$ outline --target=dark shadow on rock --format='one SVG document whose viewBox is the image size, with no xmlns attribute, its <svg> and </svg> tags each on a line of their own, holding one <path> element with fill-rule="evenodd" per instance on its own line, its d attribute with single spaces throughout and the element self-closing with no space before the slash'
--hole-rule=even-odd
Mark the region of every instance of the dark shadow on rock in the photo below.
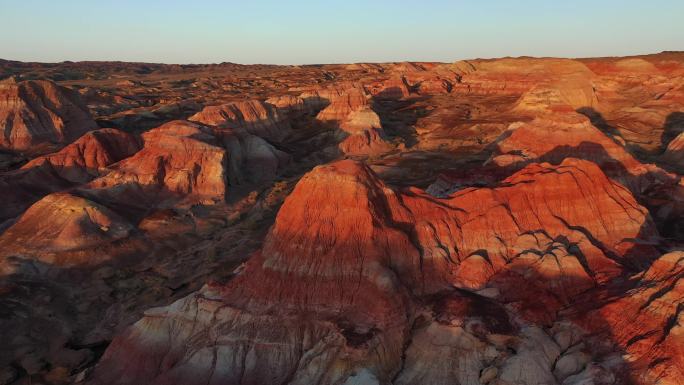
<svg viewBox="0 0 684 385">
<path fill-rule="evenodd" d="M 429 97 L 414 97 L 405 99 L 401 99 L 394 97 L 383 96 L 382 93 L 372 98 L 371 105 L 372 109 L 377 113 L 380 118 L 382 127 L 388 135 L 401 138 L 407 148 L 411 148 L 419 142 L 415 128 L 418 119 L 428 115 L 429 112 L 423 107 L 419 105 L 419 102 L 429 99 Z"/>
<path fill-rule="evenodd" d="M 261 243 L 266 231 L 272 223 L 273 217 L 266 216 L 257 224 L 244 226 L 258 226 L 259 230 L 252 230 L 227 223 L 210 232 L 179 233 L 171 231 L 162 237 L 151 239 L 141 231 L 134 232 L 128 238 L 86 249 L 47 253 L 37 250 L 33 253 L 11 254 L 2 257 L 2 268 L 5 273 L 0 275 L 0 340 L 4 341 L 0 348 L 0 370 L 11 367 L 18 380 L 12 384 L 23 385 L 34 383 L 62 384 L 73 383 L 69 377 L 95 364 L 114 335 L 138 320 L 144 311 L 152 307 L 168 305 L 194 291 L 210 280 L 229 280 L 232 276 L 232 270 L 247 258 Z M 58 261 L 69 257 L 82 258 L 83 262 L 67 265 L 50 262 L 53 257 Z M 49 371 L 59 367 L 65 368 L 64 377 L 46 377 Z M 178 213 L 162 218 L 168 230 L 172 227 Z"/>
<path fill-rule="evenodd" d="M 489 159 L 493 155 L 498 155 L 496 143 L 493 143 L 478 154 L 470 154 L 471 162 L 463 162 L 456 168 L 445 162 L 439 164 L 445 168 L 434 167 L 438 170 L 441 183 L 445 186 L 443 190 L 446 195 L 467 187 L 478 187 L 493 186 L 531 163 L 540 162 L 547 162 L 554 165 L 559 165 L 565 158 L 578 158 L 596 163 L 609 178 L 628 188 L 639 204 L 646 207 L 654 220 L 660 233 L 666 237 L 681 240 L 684 235 L 676 230 L 684 227 L 684 222 L 676 209 L 665 216 L 659 215 L 664 202 L 673 202 L 675 192 L 677 188 L 676 179 L 666 181 L 657 173 L 648 172 L 640 175 L 631 174 L 618 160 L 612 158 L 602 145 L 592 142 L 582 142 L 577 146 L 559 146 L 537 158 L 523 159 L 517 162 L 504 166 L 498 166 L 492 162 L 482 163 L 482 159 Z M 438 181 L 436 174 L 432 181 Z M 448 188 L 449 184 L 454 185 L 452 189 Z"/>
<path fill-rule="evenodd" d="M 684 112 L 673 112 L 667 116 L 667 117 L 663 127 L 663 133 L 661 137 L 661 146 L 664 151 L 672 140 L 684 131 Z"/>
<path fill-rule="evenodd" d="M 621 143 L 614 138 L 622 138 L 621 132 L 616 128 L 608 123 L 605 119 L 601 113 L 590 107 L 581 107 L 575 111 L 587 117 L 593 125 L 607 135 L 617 143 L 619 144 Z"/>
</svg>

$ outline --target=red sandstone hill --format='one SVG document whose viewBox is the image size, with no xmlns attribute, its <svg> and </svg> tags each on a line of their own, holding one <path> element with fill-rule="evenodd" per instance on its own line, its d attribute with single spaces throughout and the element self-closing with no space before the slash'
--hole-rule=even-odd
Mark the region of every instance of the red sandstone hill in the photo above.
<svg viewBox="0 0 684 385">
<path fill-rule="evenodd" d="M 266 103 L 253 100 L 217 106 L 210 106 L 206 107 L 201 111 L 189 118 L 189 120 L 215 126 L 230 128 L 241 128 L 252 134 L 275 141 L 281 141 L 289 132 L 289 125 L 286 119 Z"/>
<path fill-rule="evenodd" d="M 107 167 L 116 162 L 132 155 L 139 149 L 138 141 L 130 134 L 114 129 L 101 129 L 88 132 L 72 143 L 64 147 L 60 151 L 35 158 L 17 170 L 0 174 L 0 192 L 5 199 L 5 203 L 0 211 L 0 220 L 5 220 L 16 216 L 22 212 L 38 199 L 49 193 L 87 182 L 101 175 L 109 172 Z"/>
<path fill-rule="evenodd" d="M 350 384 L 586 385 L 590 384 L 679 385 L 683 372 L 681 267 L 684 242 L 684 186 L 682 178 L 684 56 L 680 52 L 625 58 L 561 59 L 527 57 L 438 63 L 370 63 L 300 66 L 245 66 L 232 64 L 177 66 L 136 63 L 25 63 L 0 61 L 0 72 L 26 81 L 5 80 L 0 86 L 0 304 L 0 384 Z"/>
<path fill-rule="evenodd" d="M 611 181 L 591 162 L 568 159 L 561 165 L 533 164 L 502 182 L 501 187 L 485 190 L 467 190 L 440 201 L 414 189 L 403 193 L 388 188 L 363 164 L 345 161 L 318 168 L 304 176 L 281 209 L 261 251 L 254 256 L 237 277 L 224 286 L 213 285 L 166 308 L 151 310 L 146 317 L 112 343 L 96 372 L 94 383 L 275 383 L 283 381 L 333 383 L 363 372 L 379 381 L 406 381 L 419 373 L 423 381 L 440 384 L 441 368 L 430 372 L 417 362 L 402 365 L 401 350 L 445 333 L 463 333 L 462 339 L 473 333 L 496 333 L 506 316 L 503 310 L 495 323 L 478 332 L 455 326 L 450 331 L 435 318 L 442 314 L 424 315 L 425 307 L 433 306 L 428 298 L 463 288 L 474 290 L 495 289 L 494 296 L 505 303 L 511 301 L 526 318 L 535 321 L 570 301 L 577 294 L 649 262 L 653 251 L 646 244 L 657 240 L 657 232 L 645 209 L 639 206 L 625 188 Z M 553 378 L 553 359 L 523 373 L 527 359 L 501 356 L 501 379 L 516 381 L 535 378 Z M 483 357 L 461 369 L 459 376 L 477 376 L 487 364 Z M 418 320 L 427 335 L 411 340 L 412 327 Z M 535 332 L 505 330 L 533 343 Z M 463 340 L 443 341 L 457 349 Z M 471 347 L 485 354 L 487 343 Z M 445 367 L 452 358 L 440 357 Z M 216 359 L 202 359 L 206 353 Z"/>
<path fill-rule="evenodd" d="M 345 155 L 376 155 L 390 151 L 392 147 L 386 140 L 386 135 L 382 127 L 380 118 L 372 109 L 365 92 L 362 88 L 350 87 L 346 89 L 337 90 L 329 96 L 329 105 L 319 112 L 316 118 L 321 121 L 335 123 L 339 129 L 340 142 L 338 147 Z"/>
<path fill-rule="evenodd" d="M 46 151 L 50 145 L 61 146 L 79 137 L 84 133 L 97 127 L 87 110 L 80 100 L 77 93 L 48 81 L 28 81 L 16 82 L 12 77 L 0 82 L 0 120 L 2 136 L 0 136 L 0 148 L 5 149 L 32 152 Z"/>
</svg>

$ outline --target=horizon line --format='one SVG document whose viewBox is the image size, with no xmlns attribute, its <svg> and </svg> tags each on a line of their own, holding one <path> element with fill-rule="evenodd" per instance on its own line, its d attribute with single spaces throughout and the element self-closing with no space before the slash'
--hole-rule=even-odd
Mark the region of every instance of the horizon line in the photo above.
<svg viewBox="0 0 684 385">
<path fill-rule="evenodd" d="M 580 60 L 595 59 L 624 58 L 648 56 L 652 56 L 664 54 L 684 54 L 684 50 L 664 50 L 659 52 L 642 53 L 625 55 L 589 56 L 571 57 L 573 56 L 538 56 L 530 55 L 486 57 L 468 58 L 449 61 L 413 60 L 381 61 L 362 61 L 315 63 L 282 64 L 264 63 L 242 63 L 230 61 L 214 62 L 193 62 L 183 63 L 146 61 L 108 60 L 81 60 L 45 61 L 27 61 L 21 60 L 0 58 L 0 62 L 12 62 L 30 64 L 41 64 L 48 65 L 90 63 L 118 63 L 135 64 L 158 65 L 197 66 L 224 65 L 229 64 L 247 66 L 280 66 L 284 67 L 303 66 L 316 66 L 360 64 L 386 64 L 409 63 L 431 63 L 444 64 L 455 63 L 461 61 L 486 60 L 509 59 L 520 59 L 524 58 L 535 59 L 559 59 Z"/>
</svg>

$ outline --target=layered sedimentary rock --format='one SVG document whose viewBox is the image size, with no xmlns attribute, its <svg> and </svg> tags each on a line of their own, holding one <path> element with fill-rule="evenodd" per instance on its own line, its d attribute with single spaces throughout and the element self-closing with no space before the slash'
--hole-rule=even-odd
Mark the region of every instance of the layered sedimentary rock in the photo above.
<svg viewBox="0 0 684 385">
<path fill-rule="evenodd" d="M 577 108 L 589 106 L 585 102 L 594 99 L 591 84 L 594 73 L 583 63 L 567 59 L 558 59 L 512 58 L 497 60 L 474 60 L 455 63 L 452 70 L 459 74 L 460 83 L 454 85 L 454 90 L 458 93 L 495 94 L 509 94 L 520 95 L 536 87 L 541 85 L 562 90 L 564 98 Z M 589 94 L 589 99 L 585 98 Z"/>
<path fill-rule="evenodd" d="M 575 156 L 595 162 L 610 176 L 615 178 L 627 186 L 637 195 L 656 185 L 676 183 L 676 177 L 653 165 L 641 163 L 620 144 L 593 126 L 588 118 L 573 112 L 541 113 L 533 121 L 515 123 L 494 143 L 495 153 L 490 161 L 500 167 L 513 167 L 540 160 L 557 163 L 570 156 Z"/>
<path fill-rule="evenodd" d="M 4 204 L 0 212 L 0 220 L 12 218 L 20 214 L 33 203 L 49 193 L 62 190 L 86 182 L 109 172 L 108 166 L 135 153 L 139 148 L 138 141 L 134 136 L 115 129 L 101 129 L 88 132 L 80 138 L 57 152 L 35 158 L 20 169 L 0 174 L 0 193 L 5 199 Z"/>
<path fill-rule="evenodd" d="M 439 76 L 434 76 L 426 77 L 420 76 L 411 80 L 415 82 L 415 88 L 417 89 L 417 93 L 421 95 L 432 95 L 447 94 L 451 92 L 453 88 L 453 83 L 451 80 L 443 78 Z"/>
<path fill-rule="evenodd" d="M 455 290 L 454 285 L 474 290 L 492 288 L 500 292 L 498 299 L 515 307 L 526 319 L 538 321 L 578 293 L 619 274 L 623 269 L 641 266 L 649 261 L 649 247 L 644 244 L 658 235 L 651 220 L 625 188 L 609 180 L 595 164 L 570 158 L 558 166 L 534 163 L 502 182 L 498 188 L 465 190 L 441 201 L 415 189 L 401 193 L 388 188 L 363 164 L 346 160 L 317 168 L 302 178 L 283 206 L 262 248 L 228 284 L 211 284 L 169 307 L 152 310 L 111 344 L 96 371 L 92 383 L 102 384 L 289 383 L 384 383 L 398 378 L 400 383 L 447 383 L 458 377 L 465 383 L 474 383 L 481 377 L 511 381 L 555 381 L 554 363 L 563 349 L 539 328 L 512 326 L 505 311 L 481 296 Z M 419 353 L 434 340 L 471 353 L 456 357 L 460 374 L 426 368 Z M 517 354 L 506 350 L 515 338 Z M 433 356 L 435 364 L 451 358 Z M 495 334 L 510 335 L 496 342 Z M 436 306 L 431 314 L 422 307 Z"/>
<path fill-rule="evenodd" d="M 334 122 L 340 129 L 339 135 L 340 141 L 338 147 L 344 154 L 353 155 L 377 155 L 391 150 L 392 146 L 387 142 L 385 133 L 380 122 L 380 118 L 371 108 L 364 90 L 360 88 L 351 88 L 339 95 L 333 96 L 329 105 L 319 112 L 316 118 L 321 121 L 328 122 Z"/>
<path fill-rule="evenodd" d="M 142 134 L 144 145 L 136 154 L 116 164 L 110 173 L 89 183 L 86 187 L 93 196 L 97 196 L 104 201 L 114 200 L 122 204 L 147 205 L 161 202 L 165 199 L 179 198 L 197 202 L 214 203 L 223 200 L 227 191 L 226 187 L 228 156 L 221 144 L 208 127 L 195 123 L 184 121 L 173 121 Z"/>
<path fill-rule="evenodd" d="M 436 66 L 427 70 L 420 70 L 407 72 L 403 73 L 401 77 L 407 88 L 420 95 L 437 95 L 450 93 L 453 88 L 453 84 L 459 82 L 460 75 L 449 70 L 442 66 Z"/>
<path fill-rule="evenodd" d="M 611 61 L 586 59 L 585 61 L 588 67 L 600 76 L 594 82 L 595 91 L 600 101 L 597 109 L 596 122 L 620 137 L 636 151 L 651 154 L 660 153 L 671 139 L 684 130 L 684 120 L 682 120 L 681 106 L 684 101 L 684 68 L 679 62 L 670 60 L 660 60 L 656 57 L 628 58 Z"/>
<path fill-rule="evenodd" d="M 309 113 L 313 112 L 311 106 L 307 104 L 305 100 L 301 97 L 292 95 L 283 95 L 281 96 L 273 97 L 266 100 L 266 103 L 270 104 L 274 106 L 285 113 L 291 116 L 298 116 L 302 114 Z"/>
<path fill-rule="evenodd" d="M 129 205 L 137 206 L 164 205 L 164 201 L 175 202 L 213 204 L 223 202 L 229 191 L 229 185 L 238 185 L 244 183 L 260 183 L 272 180 L 289 161 L 288 155 L 276 149 L 262 138 L 248 133 L 245 129 L 239 127 L 234 129 L 213 127 L 193 122 L 180 120 L 170 122 L 144 133 L 142 137 L 144 144 L 140 151 L 111 167 L 112 172 L 85 185 L 85 194 L 99 200 L 108 201 L 114 200 L 125 207 Z M 132 196 L 137 198 L 132 202 L 128 199 Z"/>
<path fill-rule="evenodd" d="M 19 219 L 0 236 L 0 248 L 7 251 L 19 252 L 23 249 L 28 250 L 38 250 L 42 252 L 50 252 L 70 250 L 103 245 L 127 237 L 133 228 L 129 223 L 107 208 L 81 197 L 68 193 L 56 193 L 47 196 L 31 206 Z M 43 261 L 60 265 L 61 261 L 48 261 Z"/>
<path fill-rule="evenodd" d="M 679 384 L 684 376 L 684 342 L 682 326 L 684 319 L 684 305 L 682 301 L 684 294 L 684 253 L 678 251 L 666 254 L 657 259 L 646 272 L 641 275 L 635 287 L 623 296 L 612 301 L 583 320 L 589 330 L 606 333 L 623 349 L 629 360 L 639 370 L 633 379 L 645 384 L 652 383 L 667 385 Z"/>
<path fill-rule="evenodd" d="M 346 120 L 350 113 L 360 109 L 369 105 L 367 96 L 362 88 L 351 87 L 347 89 L 333 90 L 327 96 L 329 99 L 329 105 L 317 114 L 317 119 L 323 121 L 341 121 Z"/>
<path fill-rule="evenodd" d="M 211 126 L 211 133 L 220 140 L 229 153 L 229 181 L 233 184 L 239 184 L 246 181 L 256 183 L 272 180 L 276 175 L 289 161 L 289 155 L 277 149 L 264 139 L 279 141 L 290 133 L 290 125 L 288 119 L 283 113 L 296 115 L 304 112 L 305 105 L 301 99 L 284 98 L 279 101 L 271 100 L 275 106 L 284 110 L 280 112 L 267 103 L 252 101 L 234 103 L 218 106 L 205 107 L 202 111 L 192 116 L 189 120 Z"/>
<path fill-rule="evenodd" d="M 366 106 L 349 114 L 345 120 L 340 123 L 340 129 L 347 135 L 338 146 L 343 153 L 350 155 L 371 155 L 385 153 L 393 148 L 386 140 L 386 135 L 382 127 L 379 116 L 369 107 Z"/>
<path fill-rule="evenodd" d="M 43 164 L 27 170 L 16 170 L 0 174 L 0 192 L 3 198 L 3 203 L 0 207 L 0 222 L 11 220 L 19 215 L 32 204 L 41 198 L 53 192 L 63 190 L 74 186 L 72 183 L 62 178 L 50 164 Z"/>
<path fill-rule="evenodd" d="M 0 82 L 0 126 L 2 130 L 0 137 L 0 148 L 11 150 L 31 152 L 43 152 L 52 148 L 61 146 L 74 140 L 86 132 L 97 128 L 96 124 L 83 104 L 80 100 L 78 93 L 49 81 L 26 81 L 16 82 L 12 77 Z"/>
<path fill-rule="evenodd" d="M 201 111 L 189 118 L 189 120 L 204 124 L 226 128 L 241 128 L 252 134 L 274 141 L 280 141 L 289 134 L 290 126 L 285 116 L 283 116 L 269 104 L 254 100 L 245 101 L 225 104 L 216 106 L 207 106 Z"/>
<path fill-rule="evenodd" d="M 88 131 L 78 139 L 38 139 L 25 150 L 0 148 L 0 382 L 60 385 L 88 382 L 104 384 L 318 384 L 557 385 L 678 384 L 681 376 L 681 253 L 661 254 L 680 249 L 684 238 L 684 182 L 681 178 L 681 135 L 684 130 L 684 56 L 680 52 L 625 58 L 557 59 L 515 58 L 438 63 L 329 64 L 304 66 L 166 65 L 135 63 L 20 63 L 0 60 L 0 77 L 57 79 L 78 89 L 100 126 L 121 128 Z M 20 121 L 70 125 L 51 102 L 71 91 L 57 87 L 54 98 L 41 98 L 41 82 L 24 82 L 27 97 L 12 105 L 39 117 Z M 364 157 L 367 164 L 334 161 L 346 156 Z"/>
<path fill-rule="evenodd" d="M 370 91 L 375 97 L 383 99 L 398 99 L 408 97 L 410 94 L 410 90 L 404 77 L 400 76 L 396 76 L 378 84 L 374 84 L 370 87 Z"/>
<path fill-rule="evenodd" d="M 138 151 L 140 147 L 136 138 L 132 135 L 122 131 L 108 128 L 88 132 L 77 140 L 55 153 L 35 158 L 21 168 L 27 170 L 38 167 L 45 167 L 49 164 L 62 178 L 75 183 L 84 183 L 96 176 L 108 166 L 132 155 Z"/>
<path fill-rule="evenodd" d="M 286 153 L 277 149 L 272 145 L 262 138 L 239 129 L 225 130 L 214 131 L 215 135 L 221 138 L 229 155 L 229 166 L 228 179 L 230 184 L 237 185 L 246 182 L 257 184 L 274 180 L 281 170 L 290 163 L 290 156 Z"/>
</svg>

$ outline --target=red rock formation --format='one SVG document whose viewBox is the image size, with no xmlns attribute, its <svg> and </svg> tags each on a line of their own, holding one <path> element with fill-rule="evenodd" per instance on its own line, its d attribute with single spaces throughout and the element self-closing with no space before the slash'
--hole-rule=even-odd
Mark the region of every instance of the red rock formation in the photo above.
<svg viewBox="0 0 684 385">
<path fill-rule="evenodd" d="M 396 76 L 377 84 L 371 85 L 370 93 L 378 98 L 385 99 L 401 99 L 410 96 L 410 90 L 404 77 L 400 76 Z"/>
<path fill-rule="evenodd" d="M 311 90 L 307 90 L 301 93 L 299 97 L 304 101 L 306 108 L 312 111 L 317 113 L 328 105 L 333 95 L 338 95 L 337 91 L 333 90 L 325 89 L 315 89 Z"/>
<path fill-rule="evenodd" d="M 323 121 L 344 121 L 349 115 L 349 114 L 364 107 L 368 106 L 368 99 L 363 89 L 359 88 L 350 88 L 345 90 L 340 90 L 339 94 L 332 93 L 328 96 L 330 99 L 330 104 L 324 109 L 317 114 L 317 119 Z"/>
<path fill-rule="evenodd" d="M 345 66 L 345 70 L 350 71 L 362 71 L 365 73 L 381 73 L 384 71 L 384 67 L 382 64 L 372 63 L 353 63 Z"/>
<path fill-rule="evenodd" d="M 0 126 L 2 130 L 0 137 L 0 148 L 19 151 L 34 152 L 44 152 L 54 146 L 58 147 L 72 141 L 86 132 L 98 128 L 87 110 L 80 100 L 77 93 L 48 81 L 28 81 L 16 82 L 11 78 L 0 82 Z"/>
<path fill-rule="evenodd" d="M 11 220 L 19 215 L 26 210 L 29 206 L 48 194 L 58 191 L 73 187 L 72 183 L 64 179 L 53 169 L 48 162 L 39 166 L 26 170 L 17 170 L 8 172 L 0 175 L 0 194 L 3 199 L 3 203 L 0 207 L 0 221 Z"/>
<path fill-rule="evenodd" d="M 49 164 L 62 178 L 75 183 L 84 183 L 96 176 L 108 166 L 132 155 L 140 149 L 136 138 L 132 135 L 119 130 L 109 128 L 92 131 L 85 134 L 77 140 L 55 153 L 35 158 L 21 168 L 25 170 Z"/>
<path fill-rule="evenodd" d="M 452 71 L 447 71 L 442 67 L 437 67 L 428 71 L 408 72 L 404 74 L 404 82 L 409 85 L 411 89 L 421 95 L 437 95 L 450 93 L 453 88 L 453 83 L 459 79 Z"/>
<path fill-rule="evenodd" d="M 69 188 L 81 183 L 87 182 L 108 172 L 107 166 L 131 155 L 137 151 L 139 147 L 136 139 L 131 135 L 115 129 L 101 129 L 86 133 L 80 138 L 57 152 L 36 158 L 24 165 L 21 169 L 5 173 L 0 175 L 0 193 L 5 199 L 4 203 L 0 209 L 0 220 L 13 218 L 20 214 L 32 204 L 47 194 Z"/>
<path fill-rule="evenodd" d="M 270 105 L 256 100 L 250 100 L 248 101 L 238 102 L 215 106 L 209 106 L 189 118 L 189 120 L 209 125 L 225 128 L 241 128 L 252 134 L 274 141 L 280 141 L 289 134 L 290 127 L 289 122 Z"/>
<path fill-rule="evenodd" d="M 0 331 L 0 383 L 191 384 L 466 384 L 497 385 L 678 384 L 682 375 L 681 299 L 682 255 L 678 252 L 656 258 L 665 250 L 678 250 L 684 239 L 684 184 L 681 177 L 684 92 L 684 54 L 667 53 L 628 58 L 471 60 L 454 63 L 401 63 L 303 66 L 165 65 L 119 63 L 21 63 L 0 60 L 0 77 L 15 73 L 27 78 L 70 79 L 100 123 L 143 134 L 144 146 L 139 152 L 130 135 L 106 129 L 63 140 L 55 127 L 35 141 L 27 122 L 68 127 L 68 118 L 60 115 L 71 91 L 49 84 L 24 82 L 25 96 L 15 96 L 8 119 L 20 118 L 28 150 L 0 147 Z M 150 308 L 162 303 L 112 342 L 98 367 L 99 348 Z M 368 166 L 350 161 L 324 163 L 344 155 L 368 157 Z M 384 136 L 383 129 L 405 145 L 392 146 Z M 443 174 L 427 191 L 407 186 L 428 184 Z M 231 274 L 235 261 L 247 262 Z"/>
<path fill-rule="evenodd" d="M 400 62 L 402 63 L 397 63 L 391 66 L 390 70 L 395 73 L 418 72 L 425 71 L 432 66 L 432 63 L 405 62 Z"/>
<path fill-rule="evenodd" d="M 315 112 L 319 112 L 330 105 L 333 99 L 343 100 L 339 99 L 348 93 L 355 94 L 357 98 L 359 92 L 365 94 L 364 88 L 361 84 L 354 82 L 341 81 L 327 87 L 306 87 L 299 96 L 310 110 Z M 328 119 L 324 118 L 323 120 L 332 120 L 333 118 Z M 362 103 L 361 98 L 357 99 Z"/>
<path fill-rule="evenodd" d="M 286 153 L 275 148 L 265 140 L 260 137 L 248 133 L 239 129 L 231 130 L 217 130 L 213 133 L 221 138 L 229 155 L 229 162 L 228 179 L 231 185 L 237 185 L 245 182 L 257 184 L 272 181 L 276 176 L 290 161 L 290 156 Z"/>
<path fill-rule="evenodd" d="M 274 106 L 284 113 L 293 116 L 298 116 L 304 114 L 314 112 L 302 97 L 290 95 L 280 95 L 282 96 L 273 97 L 266 100 L 266 103 L 270 104 Z"/>
<path fill-rule="evenodd" d="M 377 155 L 389 151 L 393 147 L 385 140 L 386 136 L 382 128 L 379 116 L 372 110 L 363 89 L 357 88 L 352 88 L 340 95 L 332 97 L 330 104 L 317 115 L 318 120 L 326 122 L 333 122 L 338 125 L 340 132 L 338 136 L 340 140 L 339 149 L 344 153 L 350 155 Z"/>
<path fill-rule="evenodd" d="M 653 165 L 643 164 L 626 151 L 624 147 L 594 127 L 586 117 L 572 112 L 547 114 L 540 114 L 530 122 L 514 123 L 495 143 L 495 153 L 490 161 L 500 167 L 518 167 L 526 163 L 540 160 L 557 163 L 569 156 L 575 156 L 595 162 L 609 175 L 627 186 L 634 194 L 641 194 L 656 185 L 676 183 L 677 178 Z"/>
<path fill-rule="evenodd" d="M 515 110 L 523 114 L 535 116 L 540 113 L 544 113 L 550 111 L 556 111 L 567 112 L 582 108 L 590 108 L 598 106 L 598 100 L 588 79 L 582 78 L 576 81 L 567 81 L 563 82 L 559 81 L 552 84 L 542 84 L 536 85 L 524 93 L 516 103 Z"/>
<path fill-rule="evenodd" d="M 654 155 L 662 151 L 662 144 L 668 142 L 663 140 L 670 134 L 670 129 L 675 129 L 674 136 L 681 131 L 681 123 L 677 117 L 684 102 L 684 68 L 680 62 L 672 60 L 660 60 L 656 57 L 631 58 L 610 60 L 592 59 L 585 60 L 586 65 L 600 76 L 593 80 L 593 87 L 600 102 L 596 109 L 599 114 L 597 121 L 609 129 L 627 143 L 633 151 L 637 151 L 643 154 Z"/>
<path fill-rule="evenodd" d="M 402 383 L 415 383 L 416 375 L 425 383 L 446 383 L 439 370 L 427 371 L 415 366 L 414 350 L 439 338 L 450 347 L 467 346 L 474 356 L 463 357 L 462 378 L 478 378 L 486 366 L 485 351 L 493 348 L 493 357 L 501 357 L 501 373 L 491 368 L 489 376 L 512 382 L 554 379 L 553 367 L 562 350 L 538 328 L 521 329 L 519 339 L 526 343 L 513 358 L 484 343 L 475 343 L 477 333 L 517 333 L 504 321 L 506 314 L 488 315 L 489 326 L 453 324 L 422 319 L 431 325 L 425 335 L 414 334 L 415 346 L 409 339 L 412 327 L 421 317 L 419 298 L 452 291 L 454 285 L 476 289 L 489 285 L 500 290 L 502 300 L 516 305 L 524 297 L 552 305 L 620 273 L 624 266 L 638 266 L 648 261 L 648 247 L 637 245 L 658 235 L 646 211 L 637 204 L 626 189 L 605 177 L 595 164 L 571 158 L 560 165 L 532 164 L 493 189 L 467 189 L 441 201 L 416 189 L 401 193 L 389 189 L 363 164 L 345 160 L 318 168 L 303 177 L 282 207 L 261 251 L 254 255 L 235 278 L 224 285 L 212 284 L 168 307 L 150 310 L 145 317 L 112 342 L 95 372 L 94 384 L 315 383 L 340 383 L 362 379 L 383 383 L 399 377 Z M 465 317 L 459 307 L 470 303 L 465 299 L 453 298 L 442 304 L 434 317 Z M 504 274 L 521 279 L 498 281 Z M 476 295 L 472 303 L 485 301 Z"/>
<path fill-rule="evenodd" d="M 566 59 L 546 59 L 519 58 L 515 59 L 487 60 L 475 60 L 456 63 L 450 67 L 439 68 L 441 71 L 450 70 L 459 75 L 459 81 L 453 88 L 454 92 L 485 95 L 491 94 L 504 95 L 522 95 L 536 87 L 557 90 L 561 98 L 569 102 L 575 108 L 593 106 L 587 103 L 595 100 L 591 82 L 595 75 L 586 65 L 578 61 Z"/>
<path fill-rule="evenodd" d="M 206 107 L 200 112 L 188 118 L 193 121 L 212 126 L 211 131 L 223 144 L 229 153 L 229 181 L 233 184 L 240 184 L 246 181 L 257 183 L 272 180 L 275 176 L 289 161 L 289 155 L 276 149 L 263 138 L 279 141 L 290 132 L 290 125 L 285 116 L 292 114 L 296 115 L 305 112 L 306 107 L 302 99 L 294 97 L 283 97 L 276 99 L 271 99 L 275 106 L 283 110 L 279 112 L 268 103 L 263 103 L 256 101 L 251 101 Z"/>
<path fill-rule="evenodd" d="M 347 117 L 340 125 L 340 129 L 345 133 L 345 137 L 338 146 L 343 153 L 350 155 L 375 155 L 384 153 L 391 150 L 392 146 L 385 140 L 385 134 L 381 124 L 379 117 L 369 106 L 352 112 Z"/>
<path fill-rule="evenodd" d="M 137 197 L 136 201 L 130 203 L 146 206 L 153 202 L 159 202 L 165 198 L 184 198 L 196 202 L 212 203 L 223 201 L 226 193 L 227 164 L 228 158 L 224 148 L 208 127 L 185 121 L 173 121 L 142 134 L 144 145 L 142 149 L 134 155 L 116 164 L 108 174 L 89 183 L 86 187 L 105 201 L 114 200 L 123 203 Z"/>
<path fill-rule="evenodd" d="M 433 95 L 446 94 L 451 92 L 453 88 L 453 83 L 449 80 L 443 78 L 439 76 L 433 76 L 429 77 L 420 77 L 416 79 L 411 79 L 412 82 L 415 81 L 417 92 L 421 95 Z"/>
<path fill-rule="evenodd" d="M 82 100 L 87 104 L 98 109 L 102 108 L 103 109 L 112 110 L 126 108 L 132 108 L 138 105 L 135 100 L 128 99 L 120 95 L 116 95 L 96 88 L 85 87 L 78 90 Z"/>
<path fill-rule="evenodd" d="M 680 384 L 684 374 L 684 336 L 682 327 L 684 319 L 684 305 L 681 300 L 684 296 L 684 252 L 672 252 L 657 259 L 653 264 L 640 278 L 636 286 L 620 298 L 615 299 L 592 315 L 583 320 L 587 328 L 610 333 L 612 339 L 629 355 L 628 359 L 634 367 L 639 369 L 637 379 L 641 384 L 656 383 L 666 385 Z"/>
<path fill-rule="evenodd" d="M 53 252 L 71 250 L 103 245 L 127 237 L 132 229 L 130 224 L 107 208 L 91 201 L 68 193 L 56 193 L 47 196 L 33 205 L 10 227 L 0 237 L 0 247 L 3 251 L 4 258 L 9 253 L 19 253 L 27 251 Z M 45 260 L 45 262 L 59 265 L 74 261 Z"/>
<path fill-rule="evenodd" d="M 97 200 L 117 202 L 124 207 L 132 205 L 147 208 L 151 205 L 157 206 L 172 202 L 213 204 L 223 202 L 229 190 L 228 185 L 238 185 L 244 183 L 260 183 L 272 180 L 289 161 L 289 156 L 259 137 L 248 133 L 242 128 L 235 129 L 211 127 L 192 122 L 179 120 L 170 122 L 142 134 L 144 145 L 139 152 L 111 167 L 112 171 L 106 175 L 91 182 L 85 186 L 85 193 Z M 137 197 L 132 202 L 130 197 Z"/>
</svg>

